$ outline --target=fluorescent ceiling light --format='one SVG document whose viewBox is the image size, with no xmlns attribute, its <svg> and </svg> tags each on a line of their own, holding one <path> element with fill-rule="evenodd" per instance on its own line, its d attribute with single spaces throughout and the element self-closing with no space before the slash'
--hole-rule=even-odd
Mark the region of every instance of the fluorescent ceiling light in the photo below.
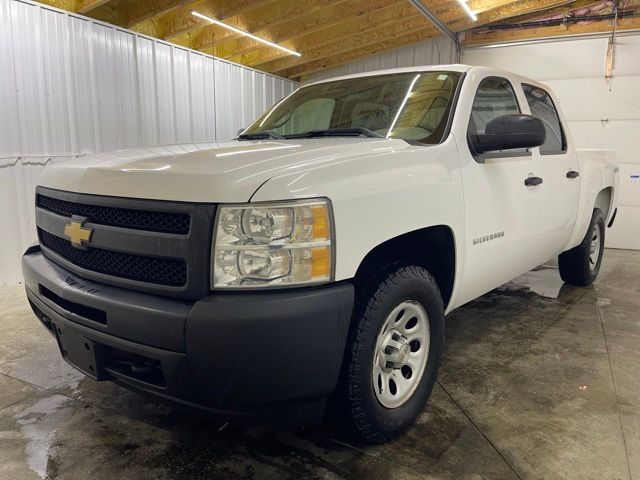
<svg viewBox="0 0 640 480">
<path fill-rule="evenodd" d="M 281 50 L 293 55 L 300 57 L 301 55 L 300 53 L 277 44 L 261 38 L 257 36 L 234 27 L 224 23 L 216 19 L 199 13 L 195 11 L 191 11 L 192 15 L 210 22 L 214 24 L 230 30 L 234 32 L 248 37 L 253 39 L 257 41 Z"/>
<path fill-rule="evenodd" d="M 474 22 L 477 21 L 477 16 L 474 14 L 465 0 L 457 0 L 467 14 Z"/>
</svg>

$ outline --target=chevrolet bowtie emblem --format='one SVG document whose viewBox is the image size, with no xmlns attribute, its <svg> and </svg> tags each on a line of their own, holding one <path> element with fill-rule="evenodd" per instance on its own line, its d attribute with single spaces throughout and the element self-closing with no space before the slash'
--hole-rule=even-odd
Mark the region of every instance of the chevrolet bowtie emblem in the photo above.
<svg viewBox="0 0 640 480">
<path fill-rule="evenodd" d="M 64 232 L 65 236 L 69 238 L 72 244 L 76 248 L 85 248 L 86 243 L 88 243 L 91 237 L 93 230 L 89 228 L 83 227 L 84 220 L 79 220 L 73 219 L 70 224 L 65 225 Z"/>
</svg>

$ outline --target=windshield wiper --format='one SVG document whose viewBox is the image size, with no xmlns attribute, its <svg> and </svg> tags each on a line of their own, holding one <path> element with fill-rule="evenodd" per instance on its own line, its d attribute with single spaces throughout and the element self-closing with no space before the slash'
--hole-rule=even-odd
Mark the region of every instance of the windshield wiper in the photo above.
<svg viewBox="0 0 640 480">
<path fill-rule="evenodd" d="M 286 135 L 285 138 L 305 138 L 318 137 L 341 136 L 363 136 L 375 138 L 385 138 L 381 135 L 363 127 L 357 127 L 353 128 L 320 129 L 312 130 L 303 133 Z"/>
<path fill-rule="evenodd" d="M 237 139 L 244 140 L 253 140 L 276 139 L 284 139 L 285 137 L 271 130 L 263 130 L 265 131 L 260 131 L 245 133 L 238 135 Z"/>
</svg>

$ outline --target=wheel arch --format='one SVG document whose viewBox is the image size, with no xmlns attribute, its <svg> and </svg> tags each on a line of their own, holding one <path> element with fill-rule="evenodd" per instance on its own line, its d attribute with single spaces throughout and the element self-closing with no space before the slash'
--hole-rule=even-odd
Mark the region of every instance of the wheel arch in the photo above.
<svg viewBox="0 0 640 480">
<path fill-rule="evenodd" d="M 365 256 L 358 267 L 354 278 L 354 282 L 357 289 L 366 283 L 372 277 L 386 268 L 392 263 L 415 264 L 427 269 L 434 278 L 440 290 L 445 309 L 446 309 L 451 299 L 455 281 L 456 261 L 456 245 L 454 231 L 447 225 L 434 225 L 405 233 L 389 239 L 371 249 Z"/>
<path fill-rule="evenodd" d="M 609 186 L 602 189 L 597 195 L 594 204 L 594 209 L 600 209 L 603 213 L 605 220 L 605 224 L 609 218 L 612 211 L 611 207 L 613 202 L 613 186 Z"/>
</svg>

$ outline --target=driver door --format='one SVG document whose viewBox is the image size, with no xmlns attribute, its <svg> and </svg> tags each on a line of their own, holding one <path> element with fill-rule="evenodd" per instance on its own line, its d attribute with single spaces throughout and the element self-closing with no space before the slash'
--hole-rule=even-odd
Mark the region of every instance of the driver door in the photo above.
<svg viewBox="0 0 640 480">
<path fill-rule="evenodd" d="M 471 300 L 516 277 L 545 261 L 547 257 L 536 249 L 536 224 L 545 213 L 540 210 L 542 191 L 536 186 L 525 186 L 526 178 L 538 176 L 536 162 L 529 149 L 516 149 L 476 154 L 469 145 L 465 135 L 463 139 L 457 138 L 460 156 L 465 208 L 465 239 L 464 280 L 460 296 L 461 303 Z M 468 121 L 467 133 L 483 133 L 488 121 L 502 115 L 522 113 L 523 97 L 507 78 L 493 76 L 477 77 L 468 79 L 474 83 L 475 94 L 472 103 L 463 114 Z"/>
</svg>

